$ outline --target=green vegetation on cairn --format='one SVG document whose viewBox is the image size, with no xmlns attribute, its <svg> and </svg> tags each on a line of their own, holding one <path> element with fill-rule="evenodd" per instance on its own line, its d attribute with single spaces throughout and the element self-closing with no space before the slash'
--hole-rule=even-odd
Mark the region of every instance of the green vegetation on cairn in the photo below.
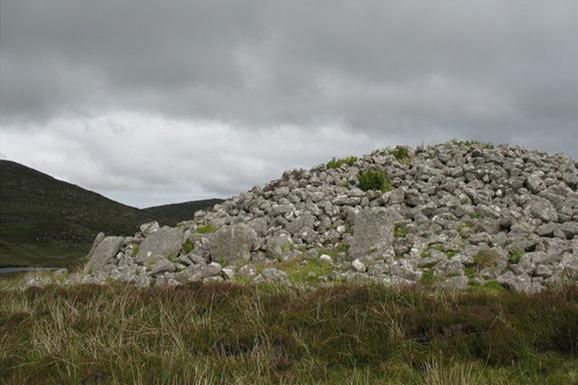
<svg viewBox="0 0 578 385">
<path fill-rule="evenodd" d="M 408 163 L 410 159 L 410 152 L 408 147 L 404 146 L 397 146 L 392 150 L 390 150 L 390 154 L 395 157 L 398 162 L 403 163 Z"/>
<path fill-rule="evenodd" d="M 404 238 L 407 236 L 408 232 L 407 225 L 398 223 L 394 227 L 394 237 L 397 238 Z"/>
<path fill-rule="evenodd" d="M 422 276 L 421 277 L 418 282 L 422 285 L 426 286 L 432 286 L 436 281 L 436 279 L 434 275 L 434 271 L 430 268 L 434 266 L 429 266 L 431 267 L 424 271 Z"/>
<path fill-rule="evenodd" d="M 494 149 L 495 147 L 494 145 L 490 143 L 482 142 L 475 140 L 464 140 L 466 141 L 460 140 L 456 140 L 454 139 L 450 141 L 451 143 L 459 146 L 474 147 L 479 147 L 485 149 Z"/>
<path fill-rule="evenodd" d="M 474 259 L 474 265 L 480 269 L 489 268 L 495 268 L 499 260 L 499 256 L 496 251 L 492 250 L 482 250 L 475 255 L 473 259 Z"/>
<path fill-rule="evenodd" d="M 196 232 L 199 234 L 203 234 L 214 233 L 216 230 L 212 225 L 208 224 L 209 225 L 199 226 L 196 230 Z"/>
<path fill-rule="evenodd" d="M 391 183 L 389 179 L 383 171 L 371 169 L 361 171 L 358 175 L 359 188 L 364 191 L 373 190 L 385 192 L 390 191 L 392 188 Z"/>
<path fill-rule="evenodd" d="M 509 254 L 509 259 L 510 263 L 514 264 L 518 264 L 521 258 L 525 253 L 523 250 L 511 250 Z"/>
<path fill-rule="evenodd" d="M 470 266 L 465 268 L 465 275 L 471 280 L 475 278 L 477 276 L 478 272 L 478 268 Z"/>
<path fill-rule="evenodd" d="M 500 292 L 505 291 L 506 289 L 496 281 L 488 281 L 481 285 L 472 280 L 470 280 L 469 284 L 470 288 L 474 289 L 486 290 Z"/>
<path fill-rule="evenodd" d="M 350 245 L 344 242 L 340 243 L 334 247 L 327 247 L 319 248 L 318 251 L 319 256 L 324 254 L 329 256 L 333 258 L 337 258 L 339 255 L 339 253 L 345 253 L 350 249 Z"/>
<path fill-rule="evenodd" d="M 194 249 L 195 246 L 193 241 L 191 239 L 187 239 L 184 243 L 182 248 L 185 253 L 187 254 L 191 253 Z"/>
<path fill-rule="evenodd" d="M 427 258 L 431 257 L 431 251 L 434 250 L 444 253 L 448 258 L 451 258 L 459 254 L 460 251 L 454 249 L 448 248 L 441 244 L 434 244 L 436 245 L 431 245 L 423 249 L 419 256 L 422 258 Z"/>
<path fill-rule="evenodd" d="M 566 385 L 578 382 L 578 287 L 572 286 L 531 295 L 496 290 L 476 287 L 464 292 L 446 292 L 429 288 L 397 289 L 367 285 L 333 285 L 315 288 L 268 285 L 203 284 L 172 288 L 138 289 L 131 286 L 103 286 L 49 287 L 24 291 L 8 289 L 0 279 L 0 382 L 5 385 L 100 384 L 120 384 L 325 385 Z M 310 271 L 324 267 L 311 265 Z"/>
<path fill-rule="evenodd" d="M 353 166 L 358 159 L 357 157 L 353 156 L 343 158 L 339 159 L 334 158 L 327 163 L 326 166 L 329 169 L 335 169 L 339 168 L 343 165 Z"/>
</svg>

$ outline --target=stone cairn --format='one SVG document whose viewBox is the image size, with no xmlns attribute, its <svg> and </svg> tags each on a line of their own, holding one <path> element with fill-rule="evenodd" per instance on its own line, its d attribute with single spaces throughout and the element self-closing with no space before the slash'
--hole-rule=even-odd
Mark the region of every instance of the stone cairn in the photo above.
<svg viewBox="0 0 578 385">
<path fill-rule="evenodd" d="M 578 280 L 578 162 L 564 155 L 552 155 L 515 146 L 451 141 L 440 145 L 381 149 L 360 158 L 350 157 L 306 170 L 289 171 L 263 187 L 255 187 L 205 211 L 196 211 L 192 219 L 173 227 L 161 227 L 155 222 L 142 225 L 138 233 L 130 237 L 97 236 L 83 271 L 69 274 L 63 282 L 70 284 L 85 283 L 128 282 L 142 287 L 180 285 L 193 282 L 224 281 L 243 278 L 244 282 L 267 282 L 294 283 L 281 266 L 291 263 L 304 269 L 310 264 L 324 265 L 325 275 L 308 274 L 315 281 L 369 281 L 394 286 L 418 284 L 460 289 L 470 286 L 496 285 L 522 292 L 537 292 L 546 288 Z M 359 181 L 366 170 L 385 176 L 378 187 L 368 188 Z"/>
</svg>

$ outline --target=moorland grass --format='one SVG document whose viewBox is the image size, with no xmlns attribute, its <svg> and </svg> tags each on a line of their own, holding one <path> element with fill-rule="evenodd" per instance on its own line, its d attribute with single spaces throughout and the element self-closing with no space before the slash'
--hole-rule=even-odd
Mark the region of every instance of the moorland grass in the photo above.
<svg viewBox="0 0 578 385">
<path fill-rule="evenodd" d="M 477 289 L 459 293 L 420 288 L 390 289 L 381 286 L 336 284 L 313 288 L 264 285 L 210 284 L 158 289 L 137 289 L 125 286 L 107 286 L 47 287 L 42 289 L 14 290 L 13 281 L 0 286 L 0 384 L 215 384 L 418 384 L 449 385 L 572 384 L 578 382 L 578 287 L 573 286 L 531 295 Z"/>
</svg>

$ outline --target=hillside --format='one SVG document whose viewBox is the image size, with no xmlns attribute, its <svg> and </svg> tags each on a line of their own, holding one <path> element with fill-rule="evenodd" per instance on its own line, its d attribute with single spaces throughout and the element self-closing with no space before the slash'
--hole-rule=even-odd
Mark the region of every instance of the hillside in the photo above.
<svg viewBox="0 0 578 385">
<path fill-rule="evenodd" d="M 0 159 L 0 266 L 29 265 L 46 265 L 67 266 L 85 256 L 96 234 L 102 232 L 109 234 L 131 234 L 144 222 L 157 220 L 161 223 L 174 225 L 182 215 L 191 216 L 194 210 L 204 207 L 212 201 L 191 202 L 142 210 L 116 202 L 99 194 L 60 180 L 15 162 Z"/>
<path fill-rule="evenodd" d="M 174 225 L 185 220 L 189 220 L 194 212 L 208 208 L 222 202 L 222 199 L 208 199 L 204 200 L 201 200 L 172 204 L 151 207 L 140 210 L 146 214 L 157 219 L 161 225 Z"/>
</svg>

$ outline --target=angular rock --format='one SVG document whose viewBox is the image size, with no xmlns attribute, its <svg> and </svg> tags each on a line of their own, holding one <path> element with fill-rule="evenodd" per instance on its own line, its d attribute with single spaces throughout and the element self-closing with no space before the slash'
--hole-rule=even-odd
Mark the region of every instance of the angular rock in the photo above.
<svg viewBox="0 0 578 385">
<path fill-rule="evenodd" d="M 372 255 L 386 255 L 394 254 L 393 247 L 393 234 L 396 218 L 395 214 L 390 210 L 379 208 L 371 208 L 362 210 L 356 217 L 353 232 L 353 236 L 350 249 L 349 254 L 353 259 Z"/>
<path fill-rule="evenodd" d="M 560 227 L 561 231 L 569 238 L 576 237 L 578 234 L 578 222 L 564 222 Z"/>
<path fill-rule="evenodd" d="M 353 267 L 355 271 L 360 272 L 362 273 L 367 271 L 367 268 L 365 264 L 359 259 L 355 259 L 352 263 L 352 267 Z"/>
<path fill-rule="evenodd" d="M 140 225 L 140 232 L 145 236 L 149 235 L 155 232 L 160 229 L 160 227 L 157 221 L 152 221 L 154 222 L 150 222 Z"/>
<path fill-rule="evenodd" d="M 183 245 L 183 232 L 179 229 L 165 226 L 148 235 L 139 246 L 139 251 L 137 255 L 137 260 L 143 260 L 149 255 L 158 255 L 166 257 L 177 257 Z"/>
<path fill-rule="evenodd" d="M 293 242 L 289 236 L 285 234 L 280 234 L 282 235 L 268 237 L 266 241 L 266 254 L 268 258 L 275 259 L 283 259 L 291 250 L 293 246 Z"/>
<path fill-rule="evenodd" d="M 167 259 L 163 257 L 160 257 L 150 270 L 150 275 L 154 276 L 161 273 L 169 272 L 173 272 L 176 270 L 176 266 L 171 262 Z"/>
<path fill-rule="evenodd" d="M 238 224 L 221 227 L 210 239 L 208 247 L 212 261 L 218 261 L 222 260 L 231 262 L 234 261 L 249 260 L 251 252 L 257 244 L 257 236 L 254 230 L 245 224 Z"/>
<path fill-rule="evenodd" d="M 259 277 L 256 278 L 256 282 L 267 282 L 285 284 L 289 284 L 290 282 L 288 275 L 284 272 L 278 269 L 274 268 L 265 268 Z"/>
<path fill-rule="evenodd" d="M 298 233 L 304 228 L 314 228 L 315 220 L 314 216 L 308 213 L 304 213 L 287 224 L 286 229 L 293 235 Z"/>
<path fill-rule="evenodd" d="M 222 268 L 220 264 L 213 262 L 207 265 L 190 265 L 184 270 L 180 272 L 175 274 L 174 279 L 183 284 L 198 282 L 211 277 L 220 276 L 222 273 Z"/>
<path fill-rule="evenodd" d="M 91 251 L 88 257 L 88 261 L 84 269 L 84 273 L 96 272 L 100 271 L 106 266 L 112 263 L 114 258 L 123 246 L 125 241 L 125 237 L 106 237 L 99 242 Z"/>
<path fill-rule="evenodd" d="M 536 198 L 531 202 L 529 209 L 530 213 L 536 218 L 540 219 L 545 222 L 555 222 L 558 220 L 558 216 L 557 212 L 555 208 L 550 201 L 542 198 Z"/>
<path fill-rule="evenodd" d="M 97 234 L 94 240 L 90 250 L 88 254 L 87 255 L 87 259 L 90 259 L 94 253 L 96 249 L 96 248 L 106 237 L 104 233 L 101 232 Z"/>
</svg>

